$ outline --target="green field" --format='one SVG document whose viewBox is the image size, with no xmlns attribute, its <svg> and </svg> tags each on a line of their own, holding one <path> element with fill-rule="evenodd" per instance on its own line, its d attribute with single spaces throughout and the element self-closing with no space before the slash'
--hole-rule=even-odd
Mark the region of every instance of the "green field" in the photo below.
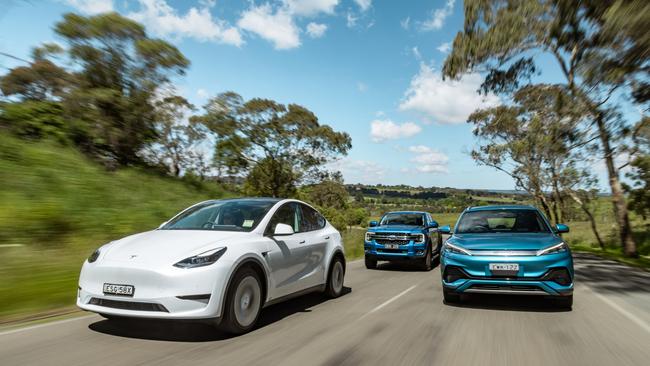
<svg viewBox="0 0 650 366">
<path fill-rule="evenodd" d="M 109 241 L 134 233 L 154 228 L 180 210 L 197 201 L 224 196 L 224 192 L 215 186 L 192 185 L 185 182 L 136 169 L 126 169 L 115 172 L 108 172 L 73 149 L 47 142 L 29 143 L 0 133 L 0 322 L 34 313 L 58 309 L 74 304 L 79 269 L 84 259 L 97 247 Z"/>
</svg>

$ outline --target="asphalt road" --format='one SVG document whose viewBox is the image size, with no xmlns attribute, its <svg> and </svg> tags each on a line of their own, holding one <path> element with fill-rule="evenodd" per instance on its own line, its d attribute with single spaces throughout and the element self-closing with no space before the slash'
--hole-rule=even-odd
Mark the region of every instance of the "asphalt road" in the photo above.
<svg viewBox="0 0 650 366">
<path fill-rule="evenodd" d="M 347 294 L 335 300 L 325 300 L 316 293 L 267 308 L 262 313 L 260 326 L 249 334 L 231 338 L 202 325 L 142 322 L 113 323 L 94 315 L 0 333 L 0 365 L 172 365 L 185 364 L 210 365 L 550 365 L 650 365 L 650 274 L 588 256 L 577 256 L 576 261 L 577 279 L 573 311 L 560 311 L 538 297 L 512 297 L 474 296 L 461 306 L 443 305 L 439 269 L 423 272 L 396 265 L 382 265 L 379 270 L 367 270 L 360 261 L 349 263 L 346 278 Z"/>
</svg>

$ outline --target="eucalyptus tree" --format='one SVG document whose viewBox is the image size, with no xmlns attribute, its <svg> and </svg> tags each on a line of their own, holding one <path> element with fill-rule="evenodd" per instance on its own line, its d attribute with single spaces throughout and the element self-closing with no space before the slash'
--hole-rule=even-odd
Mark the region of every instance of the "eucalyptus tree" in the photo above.
<svg viewBox="0 0 650 366">
<path fill-rule="evenodd" d="M 233 92 L 226 92 L 219 95 L 208 102 L 203 115 L 193 117 L 193 121 L 203 123 L 215 140 L 214 164 L 217 169 L 229 175 L 246 176 L 244 187 L 249 194 L 265 195 L 276 197 L 293 195 L 298 184 L 320 181 L 328 175 L 324 165 L 335 159 L 346 154 L 351 147 L 351 138 L 347 133 L 334 131 L 330 126 L 319 123 L 317 116 L 306 108 L 295 104 L 286 105 L 267 99 L 256 98 L 248 100 Z"/>
<path fill-rule="evenodd" d="M 516 0 L 465 0 L 464 5 L 464 25 L 453 41 L 453 48 L 445 62 L 443 72 L 444 76 L 455 78 L 466 72 L 481 71 L 487 74 L 481 90 L 509 93 L 528 81 L 539 69 L 534 60 L 544 53 L 553 59 L 564 78 L 564 83 L 568 90 L 586 106 L 592 122 L 598 132 L 600 152 L 607 169 L 613 205 L 625 254 L 629 256 L 637 256 L 636 245 L 632 236 L 627 207 L 615 159 L 620 152 L 620 146 L 626 127 L 612 110 L 616 109 L 613 96 L 617 93 L 631 93 L 637 102 L 646 104 L 650 55 L 650 39 L 646 36 L 650 25 L 650 2 L 645 0 L 615 1 L 588 0 L 584 1 L 559 0 L 522 1 Z"/>
</svg>

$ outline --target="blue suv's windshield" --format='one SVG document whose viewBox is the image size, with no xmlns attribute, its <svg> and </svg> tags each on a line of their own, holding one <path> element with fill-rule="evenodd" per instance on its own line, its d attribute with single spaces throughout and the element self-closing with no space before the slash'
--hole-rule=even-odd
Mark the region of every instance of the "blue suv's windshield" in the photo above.
<svg viewBox="0 0 650 366">
<path fill-rule="evenodd" d="M 464 213 L 460 219 L 456 231 L 457 234 L 477 233 L 493 233 L 498 232 L 515 233 L 545 233 L 550 232 L 548 226 L 536 210 L 521 210 L 523 209 L 507 210 L 500 209 L 498 210 L 486 210 L 472 211 Z"/>
<path fill-rule="evenodd" d="M 386 225 L 388 226 L 395 225 L 424 226 L 424 215 L 417 213 L 388 213 L 381 219 L 380 225 Z"/>
</svg>

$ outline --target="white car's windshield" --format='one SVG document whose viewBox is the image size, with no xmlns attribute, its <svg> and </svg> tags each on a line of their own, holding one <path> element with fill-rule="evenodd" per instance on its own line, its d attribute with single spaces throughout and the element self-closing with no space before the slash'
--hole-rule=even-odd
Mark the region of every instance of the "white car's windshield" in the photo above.
<svg viewBox="0 0 650 366">
<path fill-rule="evenodd" d="M 415 213 L 387 213 L 382 219 L 380 225 L 399 225 L 420 226 L 424 226 L 424 218 L 423 214 Z"/>
<path fill-rule="evenodd" d="M 524 210 L 520 209 L 512 210 L 501 210 L 484 210 L 467 212 L 461 216 L 456 232 L 457 234 L 478 233 L 486 233 L 505 232 L 509 233 L 516 232 L 526 232 L 530 233 L 549 232 L 550 230 L 538 212 L 534 210 Z"/>
<path fill-rule="evenodd" d="M 163 230 L 206 230 L 229 231 L 251 231 L 256 227 L 270 209 L 278 200 L 268 200 L 233 200 L 211 201 L 199 204 L 192 207 L 173 219 L 161 228 Z"/>
</svg>

